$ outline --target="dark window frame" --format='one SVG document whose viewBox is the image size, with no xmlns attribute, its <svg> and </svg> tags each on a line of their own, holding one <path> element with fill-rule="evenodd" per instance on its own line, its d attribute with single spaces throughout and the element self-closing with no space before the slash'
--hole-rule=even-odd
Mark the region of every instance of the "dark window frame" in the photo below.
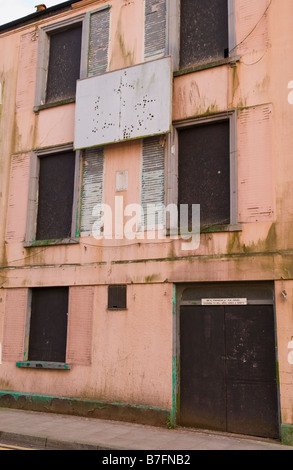
<svg viewBox="0 0 293 470">
<path fill-rule="evenodd" d="M 17 367 L 24 368 L 41 369 L 71 370 L 71 365 L 66 362 L 68 335 L 69 302 L 70 290 L 69 286 L 53 286 L 51 287 L 33 287 L 28 290 L 26 326 L 25 337 L 25 349 L 23 361 L 16 363 Z M 36 333 L 40 324 L 40 314 L 33 312 L 35 316 L 35 325 L 33 325 L 34 321 L 32 314 L 32 310 L 34 309 L 33 302 L 41 291 L 51 292 L 51 305 L 55 311 L 57 299 L 57 306 L 58 308 L 58 294 L 52 302 L 53 289 L 57 293 L 56 289 L 59 290 L 59 298 L 64 305 L 59 305 L 59 309 L 63 317 L 60 324 L 63 329 L 61 340 L 55 336 L 56 330 L 55 326 L 56 322 L 53 322 L 52 330 L 50 330 L 50 323 L 52 314 L 47 312 L 47 320 L 44 324 L 45 328 L 42 332 L 43 338 L 36 337 Z M 44 344 L 44 339 L 55 346 L 53 355 L 46 343 Z M 45 346 L 39 354 L 36 352 L 41 345 Z M 56 352 L 56 346 L 59 346 L 59 353 Z M 34 300 L 34 293 L 37 293 L 37 295 Z M 30 346 L 33 351 L 30 354 Z M 34 337 L 36 340 L 33 347 Z"/>
<path fill-rule="evenodd" d="M 76 81 L 80 78 L 80 74 L 82 33 L 82 23 L 75 23 L 65 29 L 60 29 L 48 35 L 50 44 L 49 53 L 46 87 L 45 104 L 49 105 L 57 102 L 74 100 L 76 93 Z"/>
<path fill-rule="evenodd" d="M 207 65 L 213 66 L 220 65 L 223 63 L 227 63 L 231 62 L 233 63 L 237 60 L 236 49 L 236 42 L 235 19 L 235 0 L 227 0 L 227 15 L 228 13 L 227 22 L 228 22 L 227 29 L 228 36 L 227 41 L 227 49 L 224 54 L 224 49 L 223 52 L 223 56 L 219 57 L 215 55 L 209 58 L 204 58 L 200 60 L 195 60 L 191 63 L 183 65 L 180 51 L 183 44 L 180 44 L 179 49 L 179 57 L 178 59 L 179 63 L 178 68 L 179 74 L 189 70 L 196 69 L 203 67 L 206 68 Z M 179 44 L 181 41 L 181 18 L 179 21 Z M 179 17 L 182 15 L 179 13 Z"/>
<path fill-rule="evenodd" d="M 230 124 L 228 119 L 196 125 L 178 130 L 179 150 L 178 200 L 179 214 L 180 214 L 181 204 L 188 204 L 188 228 L 191 229 L 192 215 L 191 204 L 200 204 L 200 216 L 201 228 L 206 228 L 213 225 L 226 225 L 230 223 Z"/>
<path fill-rule="evenodd" d="M 50 102 L 46 102 L 47 78 L 48 74 L 50 47 L 50 37 L 55 33 L 57 33 L 71 29 L 80 24 L 82 25 L 81 53 L 80 70 L 80 79 L 87 77 L 87 56 L 89 32 L 89 13 L 83 13 L 75 17 L 66 19 L 62 21 L 45 26 L 39 29 L 38 62 L 37 69 L 36 92 L 35 97 L 34 112 L 37 113 L 42 109 L 44 109 L 64 104 L 75 102 L 75 97 L 63 100 Z"/>
<path fill-rule="evenodd" d="M 79 207 L 80 187 L 79 182 L 80 178 L 81 158 L 81 151 L 73 151 L 73 145 L 65 145 L 48 149 L 31 151 L 30 179 L 28 205 L 26 235 L 24 245 L 26 247 L 48 245 L 71 244 L 79 243 L 80 230 L 79 223 Z M 72 214 L 71 233 L 69 237 L 51 239 L 37 240 L 36 236 L 37 232 L 38 202 L 40 165 L 40 161 L 42 157 L 58 155 L 72 151 L 75 159 L 74 166 L 73 196 L 72 209 Z"/>
<path fill-rule="evenodd" d="M 201 231 L 209 231 L 213 232 L 222 231 L 242 231 L 242 226 L 238 222 L 238 188 L 237 155 L 237 114 L 235 110 L 223 112 L 208 116 L 201 116 L 197 118 L 174 123 L 174 127 L 170 137 L 171 142 L 176 161 L 177 174 L 176 175 L 176 181 L 179 176 L 178 160 L 179 158 L 179 140 L 178 131 L 182 129 L 225 120 L 229 119 L 230 129 L 230 153 L 229 157 L 230 161 L 230 224 L 213 224 L 208 227 L 201 228 Z M 173 194 L 172 201 L 178 205 L 179 201 L 178 196 L 178 183 L 176 189 L 173 189 Z M 172 227 L 167 227 L 167 229 L 172 231 Z M 198 202 L 194 201 L 194 205 Z M 171 199 L 167 202 L 170 203 Z"/>
<path fill-rule="evenodd" d="M 66 238 L 71 238 L 72 232 L 72 224 L 74 192 L 75 164 L 75 151 L 67 151 L 54 154 L 42 155 L 39 159 L 39 176 L 38 205 L 36 229 L 36 241 Z"/>
</svg>

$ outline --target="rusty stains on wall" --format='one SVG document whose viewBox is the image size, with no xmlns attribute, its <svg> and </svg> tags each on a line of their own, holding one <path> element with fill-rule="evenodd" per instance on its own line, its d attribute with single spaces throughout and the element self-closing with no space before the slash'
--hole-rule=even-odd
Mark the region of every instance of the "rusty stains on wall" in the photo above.
<svg viewBox="0 0 293 470">
<path fill-rule="evenodd" d="M 112 27 L 113 35 L 110 41 L 111 52 L 110 65 L 109 69 L 114 70 L 136 64 L 142 61 L 142 43 L 143 39 L 140 33 L 143 29 L 143 17 L 142 4 L 139 5 L 140 2 L 131 1 L 122 3 L 112 12 Z M 131 21 L 132 27 L 129 26 Z"/>
<path fill-rule="evenodd" d="M 95 400 L 86 400 L 75 398 L 62 398 L 57 396 L 35 395 L 22 393 L 6 392 L 4 391 L 0 393 L 0 406 L 15 409 L 22 409 L 32 411 L 59 413 L 70 415 L 80 416 L 92 418 L 116 420 L 158 426 L 166 426 L 171 410 L 144 406 L 137 406 L 129 404 L 107 402 Z"/>
</svg>

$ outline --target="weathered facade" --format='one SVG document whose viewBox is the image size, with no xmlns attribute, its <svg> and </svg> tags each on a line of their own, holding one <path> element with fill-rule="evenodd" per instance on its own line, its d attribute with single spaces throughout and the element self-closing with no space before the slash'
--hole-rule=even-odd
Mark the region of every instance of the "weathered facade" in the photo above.
<svg viewBox="0 0 293 470">
<path fill-rule="evenodd" d="M 185 0 L 84 0 L 67 2 L 0 27 L 0 347 L 0 405 L 151 423 L 190 426 L 280 439 L 293 444 L 293 218 L 292 151 L 293 101 L 292 28 L 293 6 L 291 0 L 223 0 L 204 2 Z M 174 235 L 172 223 L 164 217 L 164 207 L 200 204 L 201 233 L 190 241 Z M 157 220 L 151 212 L 151 227 L 140 217 L 138 223 L 131 218 L 136 207 L 147 208 L 148 204 L 156 205 Z M 158 79 L 161 64 L 172 66 L 170 78 L 164 70 Z M 160 128 L 162 121 L 170 117 L 169 129 Z M 116 71 L 119 78 L 119 87 L 113 84 Z M 111 212 L 105 224 L 105 206 Z M 97 207 L 104 205 L 104 220 Z M 88 147 L 83 141 L 88 138 L 93 140 Z"/>
</svg>

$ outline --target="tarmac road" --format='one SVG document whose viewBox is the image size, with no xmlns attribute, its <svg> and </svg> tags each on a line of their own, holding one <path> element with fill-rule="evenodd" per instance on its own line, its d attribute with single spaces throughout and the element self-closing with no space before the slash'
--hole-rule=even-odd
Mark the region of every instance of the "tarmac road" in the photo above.
<svg viewBox="0 0 293 470">
<path fill-rule="evenodd" d="M 13 445 L 6 442 L 5 443 L 0 441 L 0 451 L 4 450 L 17 451 L 27 451 L 38 450 L 42 450 L 40 449 L 36 449 L 31 446 L 27 447 L 17 446 L 19 445 Z"/>
</svg>

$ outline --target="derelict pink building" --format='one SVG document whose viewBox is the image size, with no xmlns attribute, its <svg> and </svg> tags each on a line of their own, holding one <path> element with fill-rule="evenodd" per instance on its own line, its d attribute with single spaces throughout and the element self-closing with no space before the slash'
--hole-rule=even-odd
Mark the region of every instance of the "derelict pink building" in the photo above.
<svg viewBox="0 0 293 470">
<path fill-rule="evenodd" d="M 180 425 L 273 438 L 293 444 L 293 211 L 293 168 L 292 131 L 293 125 L 292 0 L 215 0 L 203 3 L 197 0 L 74 0 L 35 13 L 0 27 L 0 405 L 158 424 Z M 200 235 L 192 217 L 192 205 L 200 209 Z M 180 222 L 183 206 L 188 208 L 188 221 Z"/>
</svg>

